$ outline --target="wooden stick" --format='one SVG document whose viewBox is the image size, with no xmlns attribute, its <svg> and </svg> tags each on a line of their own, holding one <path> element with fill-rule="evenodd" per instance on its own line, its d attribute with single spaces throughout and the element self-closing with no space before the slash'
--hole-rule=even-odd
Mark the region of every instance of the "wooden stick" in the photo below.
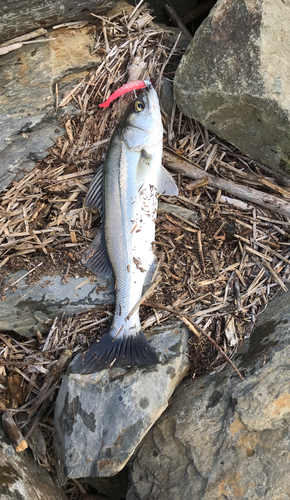
<svg viewBox="0 0 290 500">
<path fill-rule="evenodd" d="M 246 245 L 245 246 L 246 251 L 247 251 L 257 256 L 270 262 L 272 262 L 273 259 L 265 254 L 261 254 L 263 253 L 257 251 Z"/>
<path fill-rule="evenodd" d="M 188 184 L 186 187 L 186 189 L 191 190 L 196 189 L 196 188 L 204 186 L 208 184 L 208 180 L 207 176 L 201 177 L 203 178 L 198 179 L 192 183 Z"/>
<path fill-rule="evenodd" d="M 8 290 L 8 289 L 13 287 L 20 281 L 25 278 L 25 277 L 43 264 L 43 262 L 42 262 L 38 264 L 34 267 L 34 268 L 30 270 L 21 277 L 12 283 L 7 286 L 3 289 L 4 292 Z"/>
<path fill-rule="evenodd" d="M 261 178 L 260 181 L 262 184 L 279 193 L 286 198 L 290 199 L 290 191 L 283 188 L 275 184 L 264 178 Z"/>
<path fill-rule="evenodd" d="M 241 299 L 239 283 L 239 279 L 236 277 L 233 282 L 233 287 L 235 294 L 237 310 L 239 312 L 241 309 Z"/>
<path fill-rule="evenodd" d="M 48 39 L 39 40 L 35 40 L 24 42 L 15 43 L 11 45 L 3 47 L 0 47 L 0 55 L 4 55 L 12 51 L 17 50 L 26 44 L 36 43 L 47 42 L 51 40 L 53 40 L 56 38 L 46 38 Z"/>
<path fill-rule="evenodd" d="M 130 21 L 135 15 L 135 14 L 138 10 L 142 4 L 144 0 L 140 0 L 136 6 L 129 15 L 129 23 Z"/>
<path fill-rule="evenodd" d="M 224 192 L 227 192 L 237 197 L 256 204 L 265 208 L 273 210 L 287 217 L 290 217 L 290 203 L 270 194 L 242 185 L 236 184 L 235 182 L 223 179 L 219 179 L 212 175 L 197 167 L 188 161 L 178 155 L 174 155 L 166 150 L 163 153 L 163 159 L 166 166 L 176 172 L 181 173 L 186 176 L 193 179 L 198 179 L 202 178 L 206 175 L 208 178 L 208 182 L 209 186 L 220 189 Z"/>
<path fill-rule="evenodd" d="M 103 22 L 103 35 L 104 37 L 106 50 L 107 54 L 110 52 L 110 49 L 108 41 L 106 29 L 106 25 L 104 21 Z"/>
<path fill-rule="evenodd" d="M 136 7 L 133 11 L 129 18 L 129 22 L 127 24 L 127 28 L 130 29 L 134 23 L 137 18 L 138 18 L 140 14 L 148 5 L 149 4 L 145 3 L 142 5 L 141 5 L 144 0 L 142 0 Z"/>
<path fill-rule="evenodd" d="M 153 292 L 161 280 L 161 276 L 159 276 L 156 281 L 156 282 L 151 285 L 150 287 L 143 295 L 138 301 L 129 313 L 125 319 L 128 320 L 139 307 Z"/>
<path fill-rule="evenodd" d="M 286 286 L 282 280 L 278 275 L 272 268 L 264 259 L 262 262 L 263 264 L 270 273 L 274 278 L 280 286 L 286 293 L 288 290 Z"/>
<path fill-rule="evenodd" d="M 21 43 L 15 43 L 8 46 L 2 47 L 0 47 L 0 56 L 3 55 L 4 55 L 10 52 L 18 49 L 22 47 L 23 44 Z"/>
<path fill-rule="evenodd" d="M 11 45 L 16 43 L 20 43 L 25 41 L 30 40 L 39 36 L 41 36 L 47 34 L 47 30 L 43 28 L 40 28 L 34 31 L 20 36 L 9 40 L 0 44 L 0 47 L 3 47 Z"/>
<path fill-rule="evenodd" d="M 188 30 L 185 25 L 181 20 L 180 18 L 171 4 L 167 1 L 165 5 L 164 4 L 164 9 L 166 12 L 169 18 L 182 32 L 187 39 L 189 40 L 193 39 L 191 34 Z"/>
<path fill-rule="evenodd" d="M 172 308 L 164 306 L 160 304 L 154 303 L 148 303 L 148 302 L 143 305 L 155 308 L 165 310 L 179 317 L 197 336 L 196 331 L 200 334 L 207 338 L 208 341 L 212 343 L 212 344 L 220 353 L 232 367 L 242 381 L 244 379 L 238 369 L 222 349 L 218 345 L 198 324 L 194 322 L 187 316 Z"/>
<path fill-rule="evenodd" d="M 275 178 L 279 184 L 285 187 L 290 187 L 290 180 L 286 176 L 281 173 L 277 172 L 271 168 L 264 165 L 259 162 L 254 160 L 255 161 L 252 160 L 248 157 L 244 155 L 236 153 L 234 153 L 231 151 L 227 151 L 227 155 L 247 161 L 253 161 L 254 165 L 258 166 L 261 170 L 273 178 Z"/>
<path fill-rule="evenodd" d="M 198 246 L 198 250 L 200 258 L 203 274 L 205 271 L 205 264 L 203 252 L 201 237 L 201 230 L 199 230 L 197 234 Z"/>
<path fill-rule="evenodd" d="M 88 21 L 82 20 L 84 21 L 75 21 L 64 23 L 57 25 L 53 26 L 52 29 L 56 30 L 64 27 L 69 28 L 73 28 L 77 29 L 81 28 L 85 26 L 90 22 Z"/>
<path fill-rule="evenodd" d="M 173 54 L 179 41 L 181 34 L 181 32 L 179 32 L 179 33 L 176 40 L 174 45 L 172 48 L 168 57 L 164 62 L 161 68 L 156 86 L 157 91 L 159 92 L 161 87 L 161 84 L 163 73 Z"/>
<path fill-rule="evenodd" d="M 219 261 L 218 259 L 216 250 L 211 250 L 210 252 L 211 258 L 214 268 L 215 273 L 218 277 L 220 270 Z"/>
<path fill-rule="evenodd" d="M 84 330 L 90 329 L 97 325 L 102 323 L 108 320 L 108 317 L 104 318 L 103 318 L 97 321 L 96 321 L 84 326 L 77 329 L 73 332 L 74 334 Z"/>
<path fill-rule="evenodd" d="M 24 451 L 27 447 L 28 449 L 28 443 L 27 443 L 11 415 L 10 411 L 5 411 L 2 416 L 2 422 L 5 429 L 17 453 Z"/>
</svg>

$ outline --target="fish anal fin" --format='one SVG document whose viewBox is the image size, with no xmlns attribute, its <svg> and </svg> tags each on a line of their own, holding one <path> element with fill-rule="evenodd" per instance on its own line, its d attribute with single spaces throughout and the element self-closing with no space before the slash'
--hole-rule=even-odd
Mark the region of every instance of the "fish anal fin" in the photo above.
<svg viewBox="0 0 290 500">
<path fill-rule="evenodd" d="M 76 356 L 69 368 L 70 373 L 88 374 L 114 367 L 143 367 L 158 364 L 159 359 L 156 353 L 146 338 L 141 329 L 136 335 L 119 338 L 114 338 L 108 333 L 101 337 L 98 341 L 91 345 L 87 351 L 81 354 Z"/>
</svg>

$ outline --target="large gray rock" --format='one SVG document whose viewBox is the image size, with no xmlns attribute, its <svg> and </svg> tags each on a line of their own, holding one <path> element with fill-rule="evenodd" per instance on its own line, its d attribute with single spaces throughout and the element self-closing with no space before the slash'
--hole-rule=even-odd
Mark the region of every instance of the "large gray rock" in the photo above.
<svg viewBox="0 0 290 500">
<path fill-rule="evenodd" d="M 67 496 L 57 483 L 57 479 L 52 477 L 45 468 L 37 464 L 28 451 L 24 451 L 20 453 L 16 453 L 10 441 L 5 435 L 2 425 L 0 425 L 0 496 L 1 500 L 67 500 Z"/>
<path fill-rule="evenodd" d="M 118 2 L 118 0 L 49 0 L 44 1 L 40 0 L 0 0 L 0 9 L 1 13 L 0 22 L 0 43 L 39 28 L 47 27 L 64 22 L 69 22 L 75 20 L 91 19 L 91 12 L 95 13 L 106 12 L 114 7 Z"/>
<path fill-rule="evenodd" d="M 66 283 L 63 284 L 61 275 L 49 276 L 43 276 L 35 285 L 28 285 L 25 278 L 18 282 L 15 287 L 9 288 L 5 291 L 11 281 L 14 282 L 28 272 L 24 270 L 7 277 L 2 288 L 4 294 L 0 302 L 0 330 L 12 330 L 26 337 L 30 337 L 36 334 L 38 330 L 42 332 L 47 329 L 49 321 L 64 313 L 68 316 L 81 312 L 106 305 L 114 302 L 114 289 L 113 282 L 98 277 L 94 283 L 86 282 L 88 278 L 83 276 L 78 278 L 70 277 Z"/>
<path fill-rule="evenodd" d="M 174 92 L 178 106 L 183 113 L 200 121 L 204 126 L 236 146 L 252 158 L 260 161 L 275 169 L 290 173 L 290 137 L 289 133 L 290 119 L 290 49 L 289 28 L 290 16 L 289 3 L 281 1 L 278 7 L 277 0 L 219 0 L 208 17 L 198 29 L 179 66 L 174 81 Z"/>
<path fill-rule="evenodd" d="M 246 500 L 253 499 L 274 500 L 289 500 L 290 488 L 290 440 L 289 436 L 290 414 L 289 324 L 290 320 L 290 293 L 281 292 L 260 317 L 256 328 L 250 340 L 239 352 L 235 362 L 245 376 L 245 381 L 241 381 L 230 367 L 218 374 L 205 376 L 195 381 L 188 379 L 178 387 L 172 399 L 172 404 L 148 433 L 130 462 L 131 484 L 126 500 L 220 500 L 225 499 Z"/>
<path fill-rule="evenodd" d="M 18 180 L 28 171 L 32 169 L 38 161 L 48 154 L 47 149 L 54 145 L 55 138 L 62 133 L 58 119 L 62 114 L 76 111 L 73 107 L 61 107 L 55 113 L 55 86 L 57 82 L 59 96 L 64 92 L 71 89 L 78 80 L 86 76 L 91 69 L 99 64 L 101 58 L 97 55 L 90 55 L 88 45 L 93 45 L 93 38 L 87 26 L 81 29 L 75 30 L 58 29 L 50 33 L 48 37 L 56 39 L 46 42 L 29 44 L 0 58 L 0 86 L 1 90 L 0 101 L 0 191 L 6 187 L 16 175 Z"/>
<path fill-rule="evenodd" d="M 66 475 L 70 478 L 97 476 L 105 477 L 117 474 L 125 465 L 146 433 L 167 407 L 169 398 L 178 384 L 188 371 L 188 359 L 186 355 L 188 332 L 185 327 L 172 327 L 170 328 L 157 328 L 154 335 L 149 340 L 161 358 L 161 363 L 153 367 L 140 369 L 112 369 L 89 375 L 71 374 L 65 375 L 57 398 L 54 417 L 55 447 L 58 459 Z"/>
</svg>

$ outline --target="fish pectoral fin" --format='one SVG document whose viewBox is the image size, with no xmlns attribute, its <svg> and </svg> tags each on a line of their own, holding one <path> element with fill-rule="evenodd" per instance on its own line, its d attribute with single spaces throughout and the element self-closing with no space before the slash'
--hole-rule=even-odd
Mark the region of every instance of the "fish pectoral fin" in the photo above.
<svg viewBox="0 0 290 500">
<path fill-rule="evenodd" d="M 151 161 L 152 157 L 153 156 L 149 154 L 151 153 L 149 153 L 144 149 L 142 149 L 141 152 L 141 157 L 146 160 Z"/>
<path fill-rule="evenodd" d="M 107 368 L 116 367 L 130 367 L 134 366 L 139 367 L 154 365 L 159 363 L 159 358 L 151 345 L 146 338 L 142 330 L 135 335 L 118 338 L 114 338 L 108 333 L 100 338 L 85 352 L 76 356 L 69 368 L 69 373 L 79 373 L 88 374 L 97 372 Z"/>
<path fill-rule="evenodd" d="M 90 207 L 91 208 L 99 209 L 101 217 L 102 217 L 102 194 L 103 172 L 103 166 L 104 165 L 100 166 L 97 172 L 90 185 L 89 189 L 87 193 L 85 202 L 86 206 Z"/>
<path fill-rule="evenodd" d="M 141 186 L 145 183 L 148 176 L 148 172 L 150 171 L 150 167 L 152 159 L 152 155 L 148 154 L 145 149 L 142 149 L 138 154 L 139 156 L 136 169 L 135 172 L 135 183 L 141 190 Z"/>
<path fill-rule="evenodd" d="M 175 181 L 169 172 L 161 165 L 160 166 L 157 177 L 157 185 L 156 187 L 159 194 L 167 196 L 174 196 L 178 195 L 178 188 L 175 182 Z"/>
<path fill-rule="evenodd" d="M 96 275 L 102 277 L 110 278 L 113 274 L 113 270 L 107 253 L 104 235 L 103 226 L 96 236 L 91 244 L 84 253 L 81 262 Z"/>
</svg>

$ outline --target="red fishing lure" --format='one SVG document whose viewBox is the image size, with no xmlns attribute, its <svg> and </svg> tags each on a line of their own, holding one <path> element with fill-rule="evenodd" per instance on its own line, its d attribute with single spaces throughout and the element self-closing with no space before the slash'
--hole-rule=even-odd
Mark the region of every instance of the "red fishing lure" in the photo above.
<svg viewBox="0 0 290 500">
<path fill-rule="evenodd" d="M 110 103 L 117 98 L 125 94 L 134 90 L 136 90 L 144 88 L 151 84 L 151 82 L 147 80 L 142 81 L 140 80 L 135 80 L 137 81 L 132 81 L 125 84 L 118 89 L 112 94 L 110 96 L 106 101 L 100 104 L 99 103 L 99 107 L 109 107 Z"/>
</svg>

